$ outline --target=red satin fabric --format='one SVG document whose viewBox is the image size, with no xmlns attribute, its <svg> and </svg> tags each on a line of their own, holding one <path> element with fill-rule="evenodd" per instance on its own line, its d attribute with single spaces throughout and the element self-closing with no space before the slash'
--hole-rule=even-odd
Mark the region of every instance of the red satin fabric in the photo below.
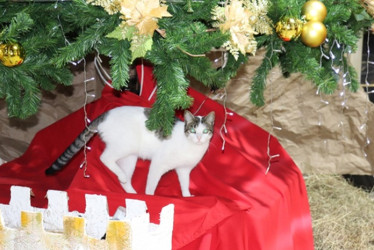
<svg viewBox="0 0 374 250">
<path fill-rule="evenodd" d="M 265 176 L 269 158 L 267 154 L 268 133 L 235 113 L 231 116 L 227 116 L 225 140 L 225 150 L 221 150 L 223 141 L 220 135 L 220 130 L 225 118 L 224 107 L 194 90 L 190 88 L 189 93 L 195 100 L 192 113 L 199 109 L 198 114 L 205 115 L 213 109 L 216 113 L 215 133 L 207 153 L 191 174 L 190 190 L 194 197 L 182 198 L 180 188 L 175 172 L 171 171 L 162 177 L 154 196 L 144 195 L 145 183 L 149 162 L 139 160 L 133 178 L 133 185 L 139 194 L 127 194 L 121 187 L 116 177 L 100 162 L 99 157 L 104 145 L 96 135 L 89 143 L 91 150 L 87 152 L 87 173 L 90 177 L 84 178 L 84 169 L 79 168 L 84 158 L 83 151 L 73 158 L 69 165 L 56 176 L 45 176 L 44 171 L 64 150 L 84 128 L 84 113 L 82 109 L 49 126 L 38 133 L 23 156 L 0 167 L 0 203 L 8 203 L 10 198 L 10 185 L 30 186 L 36 196 L 32 198 L 32 206 L 47 207 L 46 191 L 50 189 L 67 191 L 69 198 L 69 209 L 81 212 L 85 210 L 85 194 L 102 194 L 108 197 L 109 214 L 113 215 L 118 206 L 125 206 L 125 198 L 137 199 L 146 201 L 152 222 L 159 223 L 159 214 L 163 206 L 171 203 L 175 204 L 175 214 L 172 249 L 195 250 L 223 249 L 228 250 L 267 249 L 271 250 L 280 249 L 313 249 L 313 239 L 310 214 L 306 190 L 302 176 L 296 165 L 274 137 L 270 138 L 270 155 L 280 154 L 278 158 L 272 158 L 270 172 Z M 146 66 L 144 70 L 144 85 L 141 97 L 129 92 L 118 93 L 106 86 L 101 97 L 98 101 L 87 105 L 87 114 L 91 120 L 105 111 L 118 106 L 129 105 L 150 106 L 154 99 L 148 100 L 155 84 L 152 78 L 152 68 Z"/>
</svg>

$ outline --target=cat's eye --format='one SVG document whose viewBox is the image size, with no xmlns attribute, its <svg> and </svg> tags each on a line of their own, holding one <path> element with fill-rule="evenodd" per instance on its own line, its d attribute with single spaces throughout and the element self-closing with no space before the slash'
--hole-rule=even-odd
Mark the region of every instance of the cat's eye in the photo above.
<svg viewBox="0 0 374 250">
<path fill-rule="evenodd" d="M 192 133 L 196 133 L 196 130 L 194 128 L 190 128 L 190 132 Z"/>
<path fill-rule="evenodd" d="M 203 132 L 205 134 L 206 134 L 210 131 L 208 129 L 204 129 Z"/>
</svg>

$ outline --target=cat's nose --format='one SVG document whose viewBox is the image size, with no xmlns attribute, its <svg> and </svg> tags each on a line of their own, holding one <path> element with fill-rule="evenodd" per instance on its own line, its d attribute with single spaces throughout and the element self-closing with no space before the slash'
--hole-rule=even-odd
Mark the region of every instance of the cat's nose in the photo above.
<svg viewBox="0 0 374 250">
<path fill-rule="evenodd" d="M 202 134 L 197 134 L 197 138 L 199 142 L 200 141 L 202 137 Z"/>
</svg>

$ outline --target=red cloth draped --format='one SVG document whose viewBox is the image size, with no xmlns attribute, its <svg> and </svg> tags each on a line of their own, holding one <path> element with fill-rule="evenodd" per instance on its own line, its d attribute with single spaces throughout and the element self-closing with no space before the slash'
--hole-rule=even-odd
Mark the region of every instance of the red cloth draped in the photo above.
<svg viewBox="0 0 374 250">
<path fill-rule="evenodd" d="M 125 198 L 137 199 L 146 201 L 152 222 L 159 223 L 159 214 L 163 206 L 171 203 L 175 204 L 175 215 L 172 245 L 174 249 L 192 250 L 225 249 L 271 249 L 313 249 L 313 240 L 310 214 L 306 190 L 302 176 L 296 165 L 274 137 L 270 137 L 269 155 L 280 155 L 271 159 L 270 171 L 265 175 L 269 162 L 268 147 L 268 133 L 235 113 L 228 115 L 226 123 L 227 133 L 222 130 L 225 146 L 222 152 L 223 141 L 220 132 L 225 119 L 225 111 L 224 107 L 190 88 L 188 92 L 195 100 L 191 111 L 204 116 L 213 109 L 216 113 L 215 132 L 208 151 L 202 160 L 191 173 L 190 189 L 194 197 L 182 198 L 180 188 L 175 171 L 165 174 L 160 181 L 154 196 L 144 195 L 145 183 L 149 162 L 139 160 L 132 182 L 139 194 L 128 194 L 122 189 L 116 176 L 112 173 L 100 162 L 99 157 L 104 145 L 97 135 L 87 145 L 91 147 L 86 156 L 87 164 L 86 173 L 90 178 L 84 178 L 84 168 L 79 168 L 84 159 L 83 150 L 73 158 L 69 165 L 56 176 L 45 176 L 44 171 L 56 159 L 84 128 L 84 113 L 83 109 L 77 111 L 37 133 L 24 155 L 0 167 L 0 203 L 9 203 L 10 186 L 15 185 L 31 187 L 35 195 L 31 202 L 32 206 L 47 207 L 46 191 L 50 189 L 67 191 L 69 198 L 69 210 L 85 211 L 85 193 L 107 195 L 110 216 L 114 214 L 118 206 L 125 206 Z M 107 87 L 103 90 L 102 98 L 86 106 L 86 112 L 91 120 L 105 111 L 118 106 L 127 105 L 150 106 L 155 98 L 148 99 L 155 85 L 152 75 L 152 68 L 147 66 L 144 69 L 144 82 L 141 97 L 129 92 L 118 93 Z"/>
</svg>

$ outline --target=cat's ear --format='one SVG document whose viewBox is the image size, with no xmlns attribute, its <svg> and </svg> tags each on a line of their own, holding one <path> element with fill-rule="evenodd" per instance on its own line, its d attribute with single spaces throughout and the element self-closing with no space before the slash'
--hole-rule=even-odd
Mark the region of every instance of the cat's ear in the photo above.
<svg viewBox="0 0 374 250">
<path fill-rule="evenodd" d="M 193 122 L 194 118 L 194 116 L 190 111 L 186 110 L 185 109 L 184 115 L 184 119 L 186 123 L 190 123 Z"/>
<path fill-rule="evenodd" d="M 204 117 L 204 122 L 209 124 L 214 125 L 215 116 L 215 112 L 213 111 L 211 112 L 207 115 Z"/>
</svg>

